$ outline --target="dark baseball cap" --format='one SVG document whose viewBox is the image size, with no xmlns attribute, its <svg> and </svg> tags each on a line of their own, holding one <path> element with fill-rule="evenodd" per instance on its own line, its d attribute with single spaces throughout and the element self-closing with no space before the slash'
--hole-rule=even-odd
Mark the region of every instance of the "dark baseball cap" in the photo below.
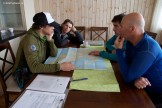
<svg viewBox="0 0 162 108">
<path fill-rule="evenodd" d="M 47 25 L 54 26 L 54 20 L 49 12 L 42 12 L 35 14 L 35 16 L 33 18 L 33 22 L 39 25 L 44 24 L 42 25 Z"/>
</svg>

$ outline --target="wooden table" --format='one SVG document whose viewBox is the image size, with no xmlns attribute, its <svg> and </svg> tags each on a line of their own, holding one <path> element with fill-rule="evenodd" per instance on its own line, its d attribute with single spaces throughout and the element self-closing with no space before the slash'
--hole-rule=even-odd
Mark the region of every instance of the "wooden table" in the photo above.
<svg viewBox="0 0 162 108">
<path fill-rule="evenodd" d="M 144 90 L 140 90 L 134 87 L 132 83 L 132 85 L 128 84 L 125 83 L 120 73 L 119 67 L 117 63 L 115 62 L 111 62 L 116 77 L 120 87 L 120 92 L 94 92 L 88 91 L 70 90 L 69 92 L 65 103 L 64 108 L 155 108 L 154 104 L 152 102 L 145 92 Z M 53 74 L 54 75 L 63 76 L 67 76 L 71 77 L 73 73 L 72 71 L 70 72 L 65 72 L 61 71 Z M 33 77 L 27 85 L 29 85 L 36 76 L 36 73 Z M 77 46 L 73 46 L 71 47 L 75 47 Z M 23 89 L 22 93 L 24 91 Z"/>
<path fill-rule="evenodd" d="M 84 91 L 74 90 L 70 90 L 67 96 L 66 103 L 65 101 L 64 108 L 155 108 L 154 104 L 152 102 L 145 92 L 144 90 L 140 90 L 131 85 L 124 83 L 124 81 L 120 73 L 119 67 L 117 63 L 115 62 L 111 62 L 116 76 L 118 82 L 120 87 L 121 92 L 98 92 Z M 73 72 L 64 72 L 60 71 L 62 72 L 57 72 L 52 75 L 65 76 L 69 76 L 71 77 Z M 36 76 L 36 74 L 34 74 L 32 80 L 26 85 L 29 85 L 33 80 Z"/>
<path fill-rule="evenodd" d="M 111 62 L 116 76 L 118 82 L 120 87 L 121 92 L 93 92 L 87 91 L 71 90 L 69 91 L 66 102 L 65 103 L 64 108 L 155 108 L 155 107 L 150 99 L 147 95 L 144 90 L 139 90 L 132 85 L 130 85 L 126 84 L 121 76 L 119 68 L 117 63 L 115 62 Z M 72 76 L 72 72 L 59 72 L 55 75 L 68 76 Z"/>
<path fill-rule="evenodd" d="M 64 108 L 155 108 L 155 107 L 150 99 L 147 95 L 144 90 L 139 90 L 132 85 L 131 85 L 124 83 L 124 81 L 120 73 L 120 71 L 117 63 L 115 62 L 111 62 L 116 76 L 118 82 L 120 87 L 121 92 L 94 92 L 88 91 L 70 90 L 69 92 L 65 103 Z M 65 76 L 69 76 L 71 77 L 73 72 L 57 72 L 53 75 Z"/>
</svg>

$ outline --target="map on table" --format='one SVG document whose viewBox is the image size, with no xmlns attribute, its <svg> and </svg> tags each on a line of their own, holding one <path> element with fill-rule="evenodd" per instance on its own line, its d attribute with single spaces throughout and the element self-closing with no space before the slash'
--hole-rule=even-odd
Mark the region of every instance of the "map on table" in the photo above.
<svg viewBox="0 0 162 108">
<path fill-rule="evenodd" d="M 109 66 L 110 68 L 111 66 L 112 65 L 107 62 L 110 61 L 106 59 L 98 56 L 88 55 L 90 52 L 96 50 L 96 48 L 73 48 L 69 47 L 71 48 L 62 48 L 58 49 L 58 52 L 56 57 L 48 57 L 48 58 L 45 62 L 45 64 L 51 64 L 67 62 L 72 62 L 72 64 L 74 64 L 76 69 L 88 69 L 103 70 L 107 70 Z M 104 50 L 104 47 L 97 49 L 99 51 Z"/>
<path fill-rule="evenodd" d="M 80 90 L 89 91 L 106 92 L 120 92 L 120 88 L 115 76 L 112 66 L 111 68 L 110 66 L 108 70 L 74 70 L 74 72 L 72 78 L 74 80 L 76 79 L 87 78 L 87 80 L 76 81 L 72 81 L 70 84 L 70 89 Z M 110 61 L 109 63 L 111 64 Z"/>
</svg>

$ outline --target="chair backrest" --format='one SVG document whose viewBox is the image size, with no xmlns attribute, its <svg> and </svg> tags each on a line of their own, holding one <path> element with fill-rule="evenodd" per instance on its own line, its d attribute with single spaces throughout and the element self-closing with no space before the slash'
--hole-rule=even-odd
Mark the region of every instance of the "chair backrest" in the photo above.
<svg viewBox="0 0 162 108">
<path fill-rule="evenodd" d="M 7 40 L 7 42 L 1 43 L 0 46 L 0 52 L 2 51 L 6 51 L 4 52 L 4 56 L 3 58 L 1 54 L 0 59 L 1 63 L 2 61 L 2 66 L 0 70 L 0 79 L 4 95 L 5 99 L 5 103 L 6 107 L 8 107 L 10 102 L 9 99 L 9 95 L 7 91 L 7 85 L 6 81 L 8 80 L 12 73 L 11 72 L 11 68 L 12 70 L 15 61 L 15 57 L 10 44 Z M 7 58 L 7 57 L 10 53 L 12 60 L 13 61 L 9 61 Z"/>
<path fill-rule="evenodd" d="M 77 30 L 81 33 L 85 41 L 85 26 L 75 26 Z"/>
<path fill-rule="evenodd" d="M 4 80 L 6 81 L 10 75 L 11 74 L 11 70 L 13 67 L 15 61 L 15 57 L 10 44 L 7 40 L 7 42 L 0 44 L 0 51 L 6 50 L 5 51 L 3 59 L 1 56 L 0 59 L 2 62 L 2 67 L 1 71 L 3 76 L 4 76 Z M 12 60 L 12 61 L 7 60 L 7 57 L 10 53 Z"/>
<path fill-rule="evenodd" d="M 153 32 L 147 31 L 145 31 L 146 33 L 154 39 L 155 39 L 157 35 L 158 34 Z"/>
<path fill-rule="evenodd" d="M 7 92 L 7 86 L 6 86 L 4 78 L 2 73 L 0 69 L 0 80 L 2 88 L 4 94 L 5 102 L 5 107 L 7 108 L 9 105 L 9 96 Z"/>
<path fill-rule="evenodd" d="M 91 35 L 90 36 L 90 40 L 102 39 L 105 43 L 106 43 L 106 42 L 108 38 L 108 27 L 91 27 L 90 29 Z"/>
</svg>

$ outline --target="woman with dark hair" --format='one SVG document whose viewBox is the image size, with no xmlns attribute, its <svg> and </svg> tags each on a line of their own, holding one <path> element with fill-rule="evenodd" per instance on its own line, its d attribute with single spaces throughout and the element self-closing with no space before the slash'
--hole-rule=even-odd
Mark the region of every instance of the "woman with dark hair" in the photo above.
<svg viewBox="0 0 162 108">
<path fill-rule="evenodd" d="M 54 37 L 53 35 L 54 42 L 57 47 L 67 47 L 69 43 L 76 44 L 74 45 L 80 46 L 78 45 L 83 44 L 83 39 L 82 35 L 78 32 L 74 26 L 73 22 L 71 20 L 67 19 L 61 24 L 61 25 L 59 28 L 57 24 L 57 27 L 53 26 L 55 27 L 54 32 Z"/>
</svg>

